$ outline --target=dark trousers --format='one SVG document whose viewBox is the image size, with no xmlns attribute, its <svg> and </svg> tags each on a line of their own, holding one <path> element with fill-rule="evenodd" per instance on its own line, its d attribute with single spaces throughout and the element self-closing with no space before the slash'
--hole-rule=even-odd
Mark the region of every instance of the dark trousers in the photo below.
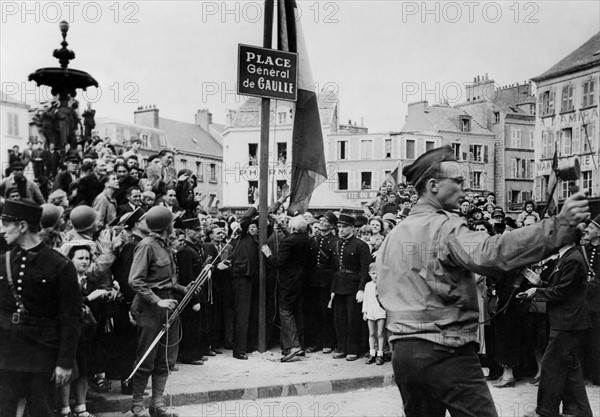
<svg viewBox="0 0 600 417">
<path fill-rule="evenodd" d="M 183 313 L 181 317 L 181 330 L 182 328 L 181 341 L 179 347 L 178 357 L 183 362 L 190 362 L 198 360 L 201 356 L 200 339 L 200 312 L 192 311 L 192 305 L 188 305 Z"/>
<path fill-rule="evenodd" d="M 219 346 L 232 346 L 233 342 L 234 326 L 234 301 L 232 285 L 232 279 L 229 271 L 219 271 L 219 275 L 213 279 L 213 295 L 214 299 L 213 318 L 213 325 L 217 333 L 215 337 Z"/>
<path fill-rule="evenodd" d="M 27 402 L 27 409 L 30 416 L 43 417 L 50 417 L 54 416 L 51 406 L 54 383 L 51 379 L 52 372 L 37 373 L 25 372 L 19 372 L 0 370 L 0 416 L 16 416 L 16 412 L 18 404 L 20 398 L 25 398 Z"/>
<path fill-rule="evenodd" d="M 362 318 L 362 303 L 356 303 L 355 294 L 336 294 L 333 302 L 334 312 L 335 329 L 337 338 L 337 347 L 339 352 L 356 355 L 360 353 L 360 348 L 362 337 L 362 328 L 364 325 Z"/>
<path fill-rule="evenodd" d="M 591 311 L 590 314 L 592 327 L 587 330 L 585 334 L 583 354 L 584 358 L 584 376 L 588 377 L 595 385 L 600 385 L 600 312 L 596 311 Z"/>
<path fill-rule="evenodd" d="M 129 319 L 129 311 L 130 305 L 123 303 L 122 306 L 121 313 L 115 323 L 115 336 L 118 341 L 117 368 L 117 372 L 121 380 L 125 379 L 131 374 L 136 357 L 137 344 L 136 327 L 132 325 Z"/>
<path fill-rule="evenodd" d="M 305 329 L 308 345 L 320 348 L 324 347 L 333 348 L 336 346 L 336 342 L 333 309 L 327 308 L 330 298 L 331 292 L 329 288 L 323 287 L 308 287 L 308 295 L 305 301 L 308 321 L 310 324 Z"/>
<path fill-rule="evenodd" d="M 584 417 L 591 417 L 592 413 L 583 380 L 582 371 L 578 357 L 578 353 L 585 331 L 561 331 L 551 330 L 549 343 L 543 356 L 540 382 L 538 391 L 536 412 L 545 417 L 558 417 L 561 401 L 563 405 L 562 413 Z"/>
<path fill-rule="evenodd" d="M 233 348 L 233 354 L 246 353 L 248 333 L 248 329 L 250 320 L 250 311 L 252 295 L 252 277 L 238 276 L 232 277 L 232 289 L 234 304 L 234 325 Z"/>
<path fill-rule="evenodd" d="M 304 342 L 304 324 L 302 308 L 302 297 L 297 297 L 293 303 L 280 304 L 279 309 L 279 313 L 281 325 L 281 344 L 283 349 L 288 349 L 303 346 Z"/>
<path fill-rule="evenodd" d="M 471 343 L 455 349 L 420 339 L 404 339 L 394 342 L 394 346 L 392 363 L 396 382 L 402 396 L 405 417 L 444 417 L 447 409 L 452 417 L 497 417 L 496 410 L 477 355 L 477 344 Z"/>
</svg>

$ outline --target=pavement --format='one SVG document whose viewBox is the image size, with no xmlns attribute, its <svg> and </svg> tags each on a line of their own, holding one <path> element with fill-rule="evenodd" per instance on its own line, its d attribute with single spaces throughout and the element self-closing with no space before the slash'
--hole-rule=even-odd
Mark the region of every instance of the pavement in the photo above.
<svg viewBox="0 0 600 417">
<path fill-rule="evenodd" d="M 253 400 L 265 398 L 339 393 L 362 388 L 375 388 L 393 385 L 393 372 L 391 363 L 366 365 L 364 357 L 350 363 L 344 359 L 333 359 L 332 355 L 319 352 L 307 354 L 303 357 L 296 357 L 288 363 L 280 363 L 281 356 L 279 348 L 262 353 L 256 352 L 248 354 L 249 360 L 239 360 L 232 357 L 231 351 L 225 349 L 222 354 L 210 358 L 201 366 L 178 364 L 179 370 L 171 373 L 167 386 L 166 393 L 170 395 L 173 406 L 179 406 L 237 400 Z M 120 381 L 112 381 L 112 391 L 103 395 L 107 400 L 88 403 L 88 411 L 95 413 L 108 413 L 123 412 L 131 408 L 131 397 L 120 394 Z M 148 406 L 150 398 L 146 398 Z"/>
</svg>

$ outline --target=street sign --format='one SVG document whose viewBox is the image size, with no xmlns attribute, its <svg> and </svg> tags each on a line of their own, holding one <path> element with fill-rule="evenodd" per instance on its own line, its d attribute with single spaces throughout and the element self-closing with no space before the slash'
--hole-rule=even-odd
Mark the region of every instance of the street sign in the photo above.
<svg viewBox="0 0 600 417">
<path fill-rule="evenodd" d="M 297 101 L 297 74 L 298 54 L 248 45 L 239 44 L 238 51 L 238 77 L 237 94 L 292 101 Z"/>
</svg>

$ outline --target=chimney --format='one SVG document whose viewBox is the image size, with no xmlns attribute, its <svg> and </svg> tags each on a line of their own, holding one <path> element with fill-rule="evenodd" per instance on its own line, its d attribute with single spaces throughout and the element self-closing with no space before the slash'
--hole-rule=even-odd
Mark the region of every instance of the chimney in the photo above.
<svg viewBox="0 0 600 417">
<path fill-rule="evenodd" d="M 157 129 L 159 129 L 159 109 L 154 105 L 150 106 L 139 106 L 137 110 L 134 113 L 134 123 L 140 125 Z"/>
<path fill-rule="evenodd" d="M 209 109 L 199 109 L 196 114 L 195 117 L 195 124 L 199 126 L 207 132 L 209 132 L 209 128 L 212 123 L 212 113 L 209 112 Z"/>
</svg>

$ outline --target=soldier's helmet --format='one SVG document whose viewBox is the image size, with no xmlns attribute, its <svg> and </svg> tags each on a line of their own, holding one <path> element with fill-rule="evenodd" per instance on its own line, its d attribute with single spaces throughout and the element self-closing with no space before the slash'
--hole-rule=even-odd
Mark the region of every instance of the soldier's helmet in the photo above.
<svg viewBox="0 0 600 417">
<path fill-rule="evenodd" d="M 90 229 L 98 221 L 99 214 L 89 206 L 82 205 L 76 207 L 71 211 L 70 216 L 70 220 L 72 224 L 74 229 L 78 232 L 83 232 Z"/>
<path fill-rule="evenodd" d="M 172 224 L 173 220 L 173 215 L 170 210 L 166 207 L 162 206 L 155 206 L 148 210 L 148 211 L 144 217 L 147 226 L 149 230 L 154 232 L 158 232 L 162 231 L 166 229 Z"/>
<path fill-rule="evenodd" d="M 64 207 L 55 205 L 53 204 L 47 203 L 42 205 L 42 214 L 40 224 L 41 222 L 41 228 L 50 228 L 56 226 L 60 219 L 64 211 Z"/>
</svg>

